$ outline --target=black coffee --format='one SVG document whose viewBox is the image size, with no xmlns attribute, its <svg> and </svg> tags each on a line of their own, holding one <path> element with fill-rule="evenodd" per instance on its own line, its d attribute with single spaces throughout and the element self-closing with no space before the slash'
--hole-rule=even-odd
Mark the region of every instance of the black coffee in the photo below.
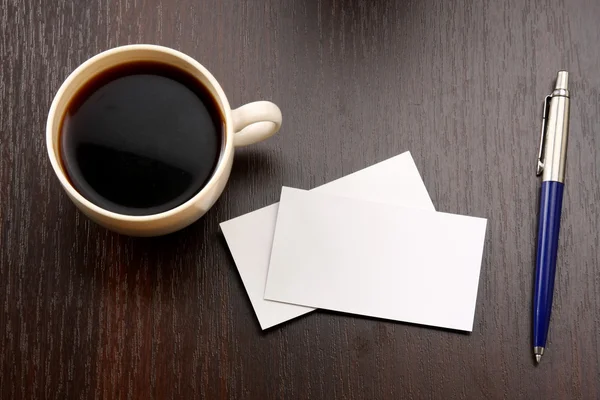
<svg viewBox="0 0 600 400">
<path fill-rule="evenodd" d="M 184 71 L 165 64 L 150 62 L 135 62 L 113 68 L 96 76 L 79 91 L 68 106 L 62 121 L 60 146 L 63 165 L 72 185 L 91 202 L 107 210 L 130 215 L 149 215 L 169 210 L 185 202 L 199 192 L 212 175 L 219 158 L 224 132 L 223 118 L 214 98 L 198 80 Z"/>
</svg>

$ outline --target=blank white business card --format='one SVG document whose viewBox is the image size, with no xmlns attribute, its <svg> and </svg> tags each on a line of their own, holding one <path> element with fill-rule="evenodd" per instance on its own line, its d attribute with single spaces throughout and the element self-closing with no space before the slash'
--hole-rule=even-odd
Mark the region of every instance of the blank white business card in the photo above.
<svg viewBox="0 0 600 400">
<path fill-rule="evenodd" d="M 300 305 L 413 323 L 467 331 L 472 331 L 487 219 L 400 207 L 395 205 L 283 187 L 281 195 L 265 294 L 265 299 Z"/>
<path fill-rule="evenodd" d="M 256 315 L 263 330 L 314 310 L 313 308 L 264 300 L 266 280 L 278 209 L 278 203 L 221 223 L 220 225 Z M 367 200 L 385 202 L 410 207 L 434 210 L 434 207 L 412 158 L 409 151 L 314 189 L 317 192 L 335 194 Z"/>
</svg>

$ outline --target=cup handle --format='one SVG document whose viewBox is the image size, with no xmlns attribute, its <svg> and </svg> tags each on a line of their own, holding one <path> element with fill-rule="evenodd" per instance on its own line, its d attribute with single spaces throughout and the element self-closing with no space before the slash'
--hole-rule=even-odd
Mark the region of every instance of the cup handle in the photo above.
<svg viewBox="0 0 600 400">
<path fill-rule="evenodd" d="M 242 106 L 232 111 L 232 116 L 234 136 L 234 147 L 240 147 L 245 146 L 259 142 L 268 138 L 275 134 L 280 129 L 282 122 L 282 115 L 278 106 L 273 103 L 266 101 L 257 101 Z"/>
</svg>

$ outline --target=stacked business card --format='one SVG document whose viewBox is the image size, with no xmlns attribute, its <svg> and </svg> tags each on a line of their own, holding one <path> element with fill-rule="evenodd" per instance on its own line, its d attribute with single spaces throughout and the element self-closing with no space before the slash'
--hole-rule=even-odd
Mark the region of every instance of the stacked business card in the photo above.
<svg viewBox="0 0 600 400">
<path fill-rule="evenodd" d="M 436 212 L 410 153 L 407 152 L 309 191 L 284 187 L 278 203 L 221 223 L 222 230 L 262 329 L 269 328 L 319 308 L 386 319 L 467 331 L 472 330 L 487 220 L 481 218 Z"/>
</svg>

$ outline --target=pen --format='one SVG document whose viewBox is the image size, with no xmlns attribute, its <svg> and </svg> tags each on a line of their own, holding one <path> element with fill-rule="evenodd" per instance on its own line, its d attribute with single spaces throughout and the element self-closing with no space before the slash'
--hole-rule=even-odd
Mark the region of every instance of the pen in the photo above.
<svg viewBox="0 0 600 400">
<path fill-rule="evenodd" d="M 545 350 L 550 319 L 556 268 L 558 242 L 565 173 L 566 153 L 569 128 L 569 108 L 568 71 L 559 71 L 553 92 L 545 98 L 541 133 L 540 146 L 537 163 L 537 176 L 542 175 L 541 198 L 540 202 L 538 236 L 534 293 L 533 328 L 533 352 L 538 364 Z"/>
</svg>

